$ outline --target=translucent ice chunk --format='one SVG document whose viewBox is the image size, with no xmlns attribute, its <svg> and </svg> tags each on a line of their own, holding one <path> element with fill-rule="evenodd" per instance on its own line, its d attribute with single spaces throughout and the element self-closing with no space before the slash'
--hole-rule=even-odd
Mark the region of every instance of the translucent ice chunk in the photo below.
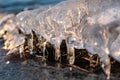
<svg viewBox="0 0 120 80">
<path fill-rule="evenodd" d="M 74 51 L 73 48 L 73 47 L 80 48 L 84 48 L 88 50 L 91 54 L 96 54 L 96 53 L 100 56 L 101 60 L 105 66 L 103 66 L 104 70 L 107 75 L 107 78 L 109 78 L 110 74 L 110 61 L 108 55 L 110 55 L 119 61 L 120 60 L 119 57 L 115 57 L 118 56 L 119 56 L 119 49 L 118 44 L 116 49 L 114 48 L 117 43 L 119 43 L 119 37 L 118 39 L 119 32 L 114 31 L 114 28 L 110 30 L 110 28 L 111 28 L 109 24 L 115 21 L 120 20 L 120 1 L 118 0 L 73 0 L 67 0 L 69 1 L 64 1 L 44 11 L 40 12 L 38 11 L 40 10 L 34 10 L 27 13 L 28 12 L 23 12 L 17 15 L 17 19 L 20 25 L 20 29 L 24 31 L 24 32 L 28 34 L 32 32 L 30 31 L 33 30 L 37 34 L 44 37 L 46 40 L 55 45 L 57 52 L 61 52 L 58 49 L 60 48 L 60 44 L 63 39 L 67 40 L 67 47 L 70 47 L 67 49 L 72 49 L 72 56 Z M 71 62 L 69 63 L 73 63 L 73 57 L 68 56 Z M 116 29 L 118 29 L 120 25 L 118 24 Z M 115 26 L 117 25 L 112 25 Z"/>
<path fill-rule="evenodd" d="M 87 14 L 87 8 L 85 0 L 68 0 L 70 1 L 66 1 L 62 2 L 59 4 L 53 7 L 52 7 L 45 11 L 41 12 L 37 11 L 39 10 L 30 11 L 30 12 L 32 15 L 29 14 L 29 12 L 23 12 L 17 15 L 17 18 L 21 21 L 19 22 L 21 26 L 19 27 L 27 33 L 30 33 L 32 29 L 33 30 L 38 34 L 42 36 L 50 42 L 54 44 L 54 42 L 55 38 L 60 37 L 57 39 L 61 39 L 61 40 L 65 39 L 65 34 L 70 33 L 71 33 L 75 32 L 77 28 L 80 24 L 80 21 L 85 14 Z M 30 18 L 31 17 L 33 18 Z"/>
</svg>

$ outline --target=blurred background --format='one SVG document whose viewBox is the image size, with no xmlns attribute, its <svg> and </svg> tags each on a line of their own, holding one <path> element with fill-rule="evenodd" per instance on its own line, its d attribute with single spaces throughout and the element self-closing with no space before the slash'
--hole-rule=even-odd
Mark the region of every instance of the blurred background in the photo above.
<svg viewBox="0 0 120 80">
<path fill-rule="evenodd" d="M 65 1 L 63 0 L 0 0 L 0 13 L 16 13 L 22 10 L 27 9 L 31 9 L 36 8 L 40 6 L 47 5 L 53 5 L 62 1 Z"/>
</svg>

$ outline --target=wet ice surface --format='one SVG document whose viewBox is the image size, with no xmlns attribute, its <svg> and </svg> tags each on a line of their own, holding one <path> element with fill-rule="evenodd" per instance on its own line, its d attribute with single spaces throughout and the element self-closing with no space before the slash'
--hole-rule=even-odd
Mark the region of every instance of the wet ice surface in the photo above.
<svg viewBox="0 0 120 80">
<path fill-rule="evenodd" d="M 92 24 L 91 20 L 89 20 L 89 17 L 93 19 L 93 25 L 94 24 L 106 25 L 108 20 L 108 23 L 110 23 L 110 20 L 113 21 L 118 19 L 116 17 L 120 17 L 116 15 L 119 15 L 119 4 L 120 2 L 117 0 L 114 1 L 114 2 L 110 0 L 105 1 L 103 0 L 96 1 L 94 0 L 89 0 L 85 2 L 84 0 L 79 1 L 79 0 L 74 1 L 70 0 L 70 1 L 68 0 L 68 1 L 61 3 L 55 6 L 49 8 L 45 10 L 42 10 L 40 13 L 38 12 L 40 8 L 38 10 L 28 11 L 22 12 L 17 15 L 18 23 L 20 24 L 19 28 L 24 32 L 27 34 L 31 33 L 31 30 L 33 30 L 38 34 L 44 37 L 48 41 L 53 44 L 57 44 L 57 41 L 60 40 L 60 41 L 66 38 L 67 37 L 69 37 L 65 35 L 73 34 L 72 35 L 73 38 L 74 36 L 77 42 L 79 40 L 81 36 L 81 30 L 86 26 L 85 24 L 86 18 L 88 18 L 88 23 L 89 21 L 91 22 L 87 25 L 88 27 L 91 23 Z M 112 15 L 112 17 L 108 18 L 107 14 L 110 15 Z M 114 14 L 114 11 L 116 11 L 116 14 Z M 117 8 L 118 6 L 118 11 L 117 11 L 116 7 Z M 113 7 L 113 10 L 111 10 L 112 8 L 110 7 Z M 108 9 L 108 12 L 105 11 Z M 104 22 L 101 21 L 105 20 Z M 114 16 L 116 16 L 115 19 Z M 102 13 L 103 11 L 103 15 Z M 95 20 L 94 18 L 95 16 Z M 104 16 L 105 18 L 103 18 Z M 104 19 L 106 18 L 106 20 Z M 78 36 L 79 34 L 80 36 Z M 95 3 L 92 3 L 93 2 Z M 94 17 L 91 17 L 92 16 Z M 98 18 L 100 19 L 97 19 Z"/>
<path fill-rule="evenodd" d="M 84 44 L 82 41 L 85 42 L 88 44 L 85 48 L 88 48 L 88 50 L 89 51 L 92 53 L 96 53 L 100 53 L 100 55 L 100 57 L 104 58 L 103 54 L 109 54 L 106 50 L 105 52 L 106 46 L 108 50 L 108 45 L 112 43 L 107 44 L 110 40 L 109 41 L 110 37 L 105 37 L 103 33 L 100 35 L 98 36 L 102 37 L 103 40 L 100 42 L 98 38 L 94 39 L 96 34 L 90 34 L 93 30 L 95 27 L 99 26 L 103 29 L 100 31 L 104 31 L 105 30 L 104 26 L 107 26 L 105 27 L 109 28 L 107 25 L 117 20 L 119 21 L 120 15 L 119 17 L 120 10 L 120 6 L 119 8 L 120 1 L 116 0 L 114 2 L 110 0 L 104 1 L 106 0 L 98 0 L 100 1 L 90 0 L 87 1 L 83 0 L 67 0 L 69 1 L 62 2 L 59 4 L 50 8 L 47 8 L 49 9 L 41 12 L 42 13 L 36 14 L 38 13 L 37 11 L 39 10 L 34 11 L 22 12 L 17 15 L 17 19 L 19 24 L 20 24 L 19 28 L 25 33 L 27 34 L 31 33 L 32 30 L 36 32 L 36 34 L 43 36 L 47 41 L 55 45 L 56 48 L 56 45 L 60 45 L 60 44 L 63 39 L 67 40 L 70 36 L 70 39 L 72 36 L 73 42 L 72 39 L 70 43 L 75 42 L 73 45 L 77 43 L 77 40 L 81 45 Z M 105 48 L 103 49 L 96 49 L 96 51 L 90 49 L 88 47 L 90 46 L 90 48 L 95 46 L 94 43 L 95 42 L 98 44 L 97 47 Z M 90 28 L 89 26 L 93 27 L 93 28 L 90 32 Z M 106 32 L 104 33 L 109 35 L 110 33 L 106 31 Z M 89 36 L 84 38 L 84 34 L 85 32 L 85 37 L 86 35 Z M 105 50 L 103 52 L 101 51 L 101 54 L 100 52 L 100 50 Z M 83 31 L 84 28 L 86 28 L 86 31 Z M 89 32 L 87 35 L 86 32 Z M 91 37 L 91 35 L 94 35 L 94 36 Z M 86 42 L 87 40 L 89 42 Z M 83 38 L 80 37 L 82 37 L 83 35 Z M 27 16 L 26 14 L 27 12 Z M 80 41 L 78 40 L 82 40 Z M 99 45 L 100 43 L 100 47 Z M 105 61 L 104 59 L 103 61 Z M 95 3 L 92 3 L 93 2 Z M 73 39 L 74 38 L 76 39 Z"/>
</svg>

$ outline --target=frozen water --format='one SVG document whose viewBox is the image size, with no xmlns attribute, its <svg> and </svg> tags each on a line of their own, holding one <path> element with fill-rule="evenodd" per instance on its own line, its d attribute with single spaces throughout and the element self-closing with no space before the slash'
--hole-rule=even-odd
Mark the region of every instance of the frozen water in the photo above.
<svg viewBox="0 0 120 80">
<path fill-rule="evenodd" d="M 29 22 L 26 23 L 27 20 L 29 20 L 25 18 L 25 20 L 21 17 L 25 16 L 26 18 L 28 14 L 27 15 L 20 13 L 22 15 L 19 15 L 18 13 L 17 18 L 21 19 L 21 21 L 25 22 L 20 25 L 24 27 L 24 28 L 26 28 L 30 27 L 28 31 L 31 29 L 35 31 L 39 34 L 45 37 L 47 40 L 48 41 L 54 44 L 54 40 L 56 39 L 53 39 L 59 36 L 59 38 L 57 39 L 63 38 L 61 39 L 65 39 L 65 34 L 68 33 L 73 33 L 73 29 L 75 32 L 75 29 L 78 25 L 79 27 L 80 19 L 81 17 L 82 19 L 82 12 L 86 12 L 84 11 L 88 8 L 86 8 L 85 4 L 81 3 L 81 1 L 79 0 L 74 0 L 76 1 L 71 0 L 70 1 L 66 1 L 59 4 L 55 6 L 50 8 L 47 10 L 37 14 L 37 11 L 33 11 L 33 14 L 35 14 L 37 15 L 31 18 L 29 17 L 30 18 Z M 25 27 L 24 26 L 28 25 L 27 24 L 30 26 Z M 32 12 L 30 13 L 32 14 Z M 71 29 L 72 27 L 72 31 Z M 33 25 L 30 25 L 31 24 Z"/>
<path fill-rule="evenodd" d="M 97 54 L 101 57 L 101 61 L 105 64 L 103 66 L 104 70 L 108 77 L 109 79 L 110 73 L 110 63 L 108 55 L 110 55 L 116 60 L 120 61 L 119 56 L 120 58 L 120 50 L 118 45 L 119 43 L 119 30 L 120 24 L 116 23 L 120 21 L 120 1 L 118 0 L 113 0 L 115 1 L 109 0 L 70 0 L 59 3 L 55 6 L 48 8 L 44 10 L 38 9 L 29 11 L 25 11 L 18 14 L 17 17 L 19 28 L 26 34 L 30 34 L 32 30 L 36 32 L 36 34 L 42 36 L 49 42 L 53 44 L 56 49 L 57 56 L 60 57 L 60 45 L 63 39 L 65 39 L 67 43 L 69 60 L 72 65 L 74 62 L 74 57 L 75 59 L 73 47 L 78 48 L 84 48 L 88 50 L 91 54 Z M 113 25 L 111 27 L 111 23 L 115 25 Z"/>
</svg>

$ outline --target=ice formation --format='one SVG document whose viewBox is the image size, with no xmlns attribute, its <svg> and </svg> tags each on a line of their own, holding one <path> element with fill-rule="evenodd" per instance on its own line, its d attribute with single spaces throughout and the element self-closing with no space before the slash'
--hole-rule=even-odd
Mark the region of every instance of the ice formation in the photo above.
<svg viewBox="0 0 120 80">
<path fill-rule="evenodd" d="M 58 61 L 61 55 L 60 52 L 60 45 L 62 41 L 62 40 L 66 40 L 67 46 L 68 60 L 70 64 L 74 64 L 75 57 L 74 48 L 74 47 L 80 49 L 86 49 L 92 54 L 98 54 L 101 59 L 103 69 L 107 75 L 107 79 L 111 78 L 110 77 L 110 64 L 109 55 L 119 62 L 120 62 L 120 45 L 119 47 L 120 39 L 120 1 L 118 0 L 113 1 L 111 0 L 67 0 L 69 1 L 64 1 L 56 5 L 46 9 L 39 9 L 24 11 L 18 14 L 17 15 L 15 19 L 16 19 L 17 28 L 18 28 L 26 35 L 35 33 L 39 39 L 41 36 L 45 38 L 47 42 L 49 42 L 54 45 L 55 51 L 55 59 Z M 34 45 L 31 41 L 33 42 L 34 38 L 30 40 L 30 45 Z M 30 47 L 32 50 L 34 49 Z M 24 40 L 21 41 L 25 42 Z"/>
<path fill-rule="evenodd" d="M 30 31 L 33 30 L 38 34 L 42 36 L 49 42 L 53 44 L 56 49 L 56 58 L 59 58 L 60 56 L 60 45 L 62 40 L 65 39 L 67 44 L 68 58 L 70 64 L 73 64 L 74 62 L 75 56 L 73 47 L 81 49 L 83 48 L 87 49 L 91 54 L 95 54 L 97 53 L 101 58 L 101 62 L 102 60 L 103 64 L 102 66 L 104 70 L 108 77 L 109 79 L 110 73 L 110 61 L 108 55 L 110 55 L 115 59 L 119 61 L 120 54 L 119 51 L 119 46 L 115 45 L 119 43 L 119 34 L 120 33 L 115 30 L 119 28 L 119 24 L 115 23 L 115 22 L 120 20 L 120 14 L 119 16 L 120 10 L 119 4 L 120 2 L 113 4 L 113 2 L 109 0 L 106 1 L 100 0 L 98 2 L 94 2 L 94 4 L 90 3 L 93 1 L 96 1 L 94 0 L 90 1 L 80 0 L 70 0 L 61 3 L 55 6 L 50 8 L 47 10 L 35 15 L 28 19 L 23 20 L 22 16 L 25 15 L 21 13 L 17 15 L 17 18 L 24 22 L 20 23 L 22 27 L 22 29 L 27 30 L 24 28 L 29 28 Z M 117 26 L 117 28 L 111 32 L 110 29 L 114 27 Z M 117 40 L 112 40 L 115 36 Z M 111 27 L 110 23 L 115 24 Z"/>
<path fill-rule="evenodd" d="M 62 41 L 62 40 L 67 39 L 70 37 L 71 38 L 73 37 L 74 39 L 69 39 L 67 43 L 69 42 L 71 42 L 69 43 L 74 42 L 69 40 L 73 40 L 75 39 L 77 41 L 79 40 L 78 35 L 77 37 L 75 33 L 76 31 L 76 30 L 80 24 L 80 22 L 85 15 L 87 15 L 87 7 L 85 1 L 75 0 L 76 1 L 70 0 L 72 1 L 65 1 L 61 3 L 56 5 L 57 6 L 52 7 L 47 10 L 43 11 L 39 13 L 37 9 L 36 13 L 33 9 L 33 12 L 30 11 L 30 14 L 28 11 L 27 16 L 26 14 L 25 16 L 26 12 L 19 13 L 17 16 L 17 21 L 18 19 L 20 26 L 21 24 L 20 29 L 22 29 L 26 34 L 31 33 L 31 30 L 33 30 L 37 33 L 36 34 L 43 36 L 46 40 L 52 44 L 53 44 L 56 49 L 56 59 L 57 61 L 60 57 L 60 45 Z M 72 65 L 74 61 L 73 57 L 74 55 L 73 51 L 74 52 L 73 50 L 71 54 L 68 55 L 73 55 L 72 57 L 72 61 L 71 59 L 70 62 Z M 74 47 L 73 44 L 67 44 L 68 47 L 68 52 L 70 50 L 72 49 L 69 49 L 69 48 Z M 67 57 L 70 58 L 70 57 L 71 56 Z M 30 15 L 33 14 L 32 16 Z M 67 37 L 68 35 L 69 37 Z M 72 6 L 73 5 L 75 6 Z M 25 27 L 26 26 L 28 27 Z"/>
</svg>

